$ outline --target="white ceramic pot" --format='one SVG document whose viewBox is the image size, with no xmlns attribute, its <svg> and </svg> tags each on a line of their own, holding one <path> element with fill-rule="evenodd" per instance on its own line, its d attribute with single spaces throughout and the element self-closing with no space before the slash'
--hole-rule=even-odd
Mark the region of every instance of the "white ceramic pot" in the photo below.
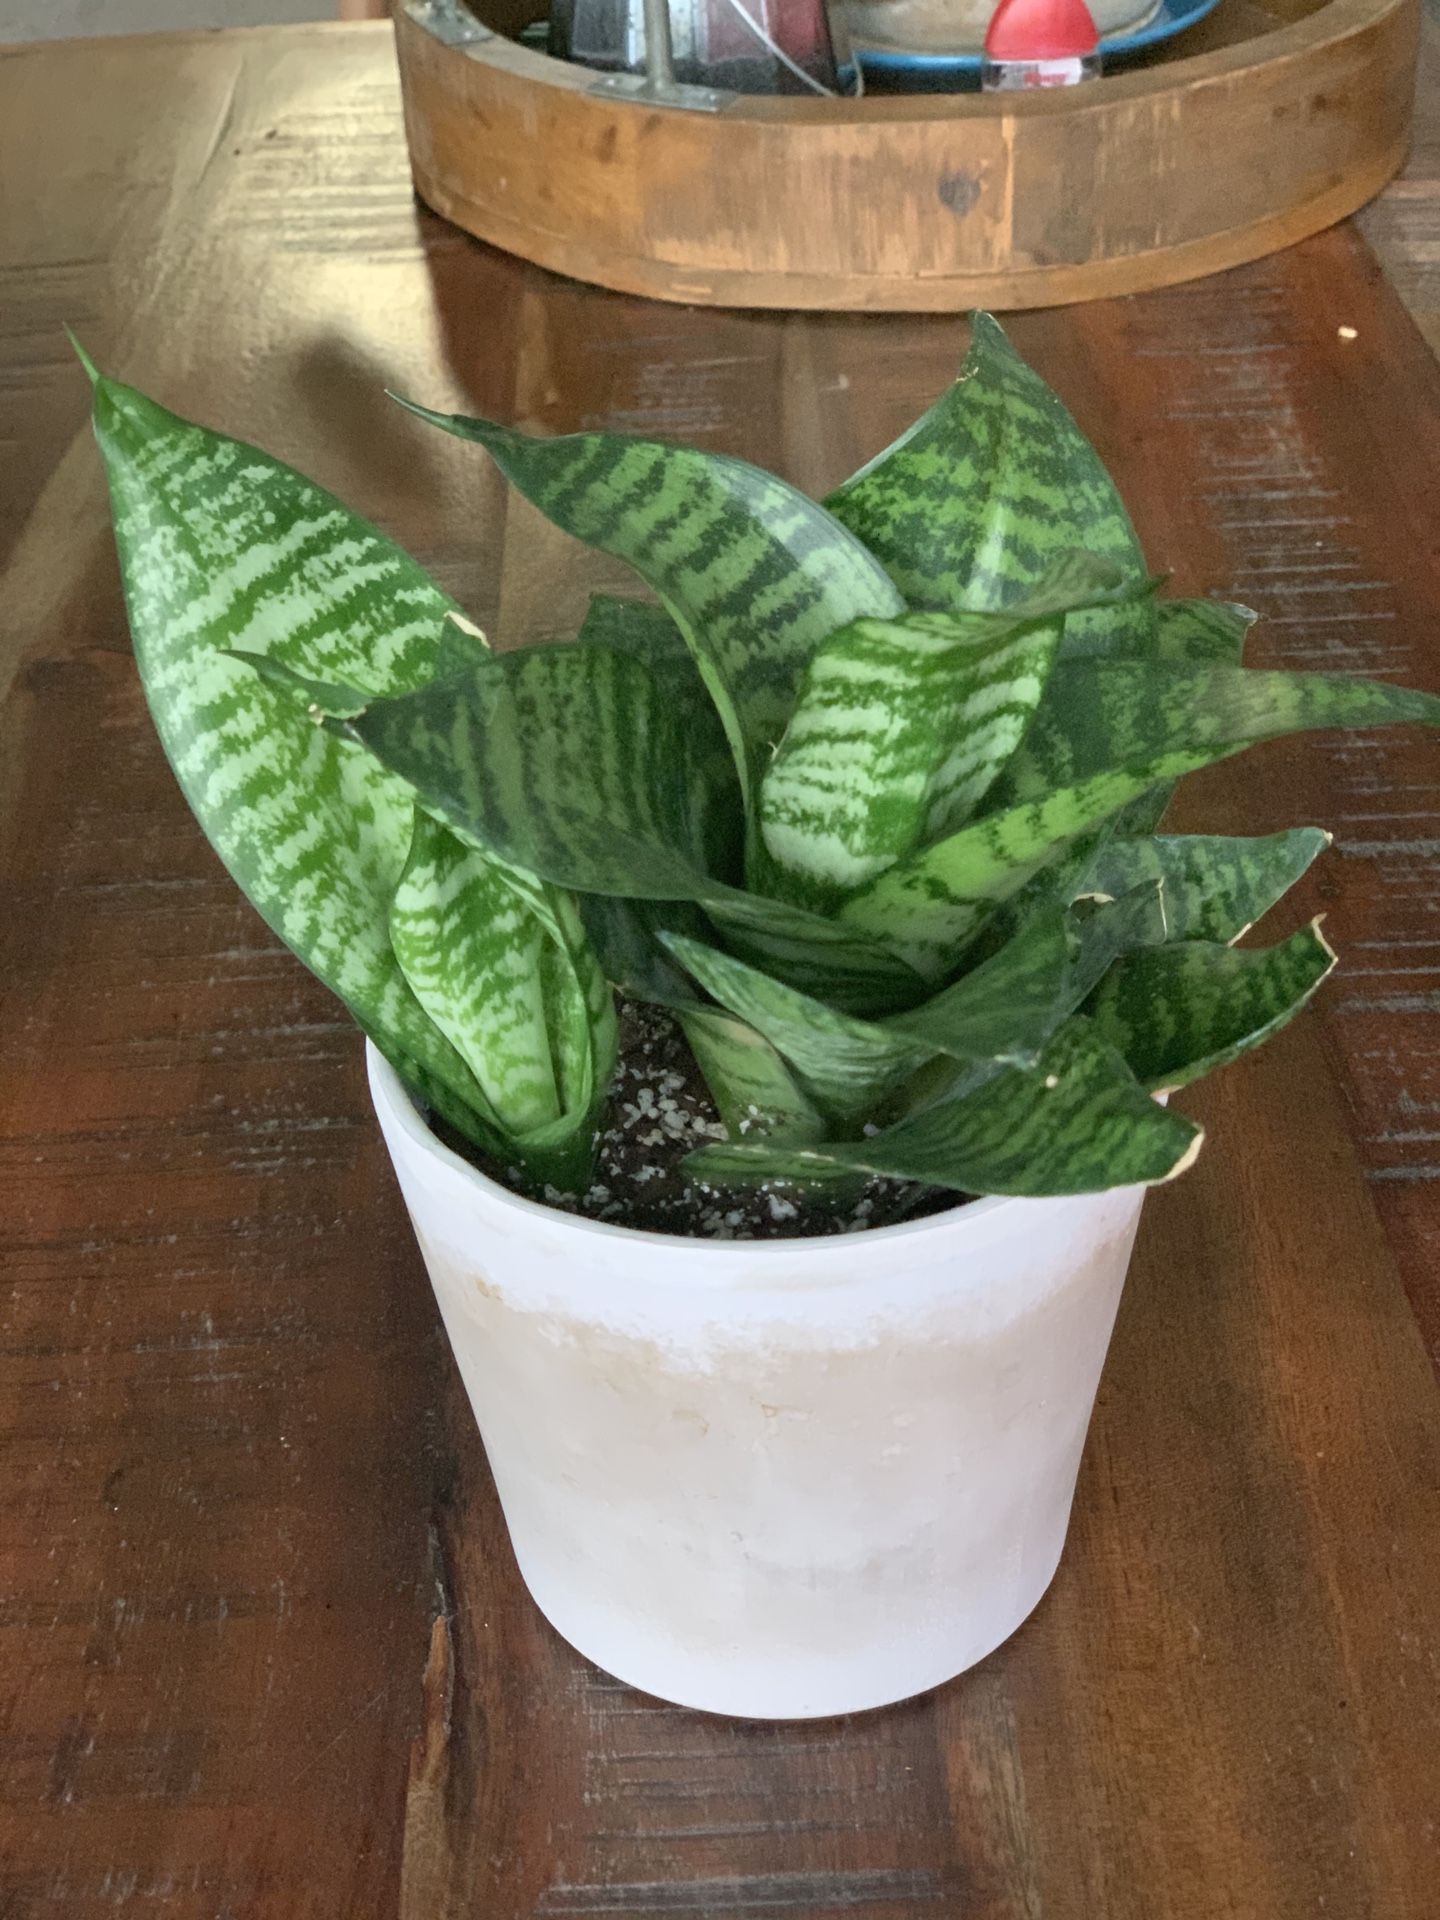
<svg viewBox="0 0 1440 1920">
<path fill-rule="evenodd" d="M 693 1241 L 580 1220 L 520 1198 L 478 1173 L 431 1135 L 394 1073 L 372 1047 L 367 1057 L 375 1107 L 482 1433 L 522 1574 L 543 1614 L 574 1647 L 622 1681 L 687 1707 L 760 1718 L 818 1717 L 880 1706 L 937 1686 L 980 1660 L 1018 1627 L 1044 1594 L 1060 1559 L 1081 1451 L 1139 1217 L 1142 1189 L 1057 1200 L 985 1200 L 907 1225 L 832 1238 L 760 1243 Z"/>
</svg>

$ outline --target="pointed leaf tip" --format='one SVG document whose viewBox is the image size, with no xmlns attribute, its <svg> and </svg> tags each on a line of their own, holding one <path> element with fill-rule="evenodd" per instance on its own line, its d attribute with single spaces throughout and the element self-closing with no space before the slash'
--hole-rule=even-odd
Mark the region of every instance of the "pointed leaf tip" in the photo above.
<svg viewBox="0 0 1440 1920">
<path fill-rule="evenodd" d="M 72 348 L 90 380 L 93 388 L 98 386 L 103 378 L 96 365 L 75 333 L 68 324 L 62 323 L 64 330 Z"/>
<path fill-rule="evenodd" d="M 454 416 L 439 410 L 427 407 L 391 389 L 385 388 L 385 396 L 407 412 L 428 424 L 446 428 Z"/>
</svg>

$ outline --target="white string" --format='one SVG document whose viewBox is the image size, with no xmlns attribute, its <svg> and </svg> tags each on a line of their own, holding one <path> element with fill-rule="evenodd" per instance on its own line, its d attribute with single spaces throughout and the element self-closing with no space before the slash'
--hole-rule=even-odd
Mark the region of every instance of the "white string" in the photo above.
<svg viewBox="0 0 1440 1920">
<path fill-rule="evenodd" d="M 781 64 L 813 91 L 825 97 L 840 98 L 847 97 L 827 87 L 802 67 L 780 46 L 771 37 L 764 25 L 748 12 L 740 0 L 726 0 L 726 4 L 734 11 L 756 37 Z M 863 93 L 863 79 L 857 62 L 856 70 L 857 84 L 854 98 Z"/>
</svg>

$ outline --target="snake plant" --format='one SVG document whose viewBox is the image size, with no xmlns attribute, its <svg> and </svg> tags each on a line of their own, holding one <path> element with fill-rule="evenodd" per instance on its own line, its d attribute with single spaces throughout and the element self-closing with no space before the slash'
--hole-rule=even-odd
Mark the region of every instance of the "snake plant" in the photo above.
<svg viewBox="0 0 1440 1920">
<path fill-rule="evenodd" d="M 411 411 L 484 449 L 514 486 L 563 530 L 630 564 L 654 598 L 597 597 L 573 645 L 495 650 L 415 562 L 320 489 L 260 451 L 181 420 L 90 369 L 137 658 L 154 718 L 181 785 L 217 852 L 271 927 L 340 998 L 420 1097 L 479 1148 L 529 1181 L 583 1190 L 617 1058 L 614 990 L 668 1008 L 681 1025 L 728 1132 L 691 1157 L 706 1183 L 850 1181 L 874 1173 L 972 1194 L 1061 1194 L 1169 1178 L 1195 1155 L 1200 1130 L 1156 1098 L 1255 1046 L 1296 1014 L 1334 964 L 1317 924 L 1267 947 L 1234 944 L 1310 865 L 1329 838 L 1313 826 L 1245 838 L 1156 832 L 1174 780 L 1261 741 L 1305 729 L 1440 722 L 1440 700 L 1384 683 L 1241 667 L 1250 612 L 1224 602 L 1165 599 L 1105 469 L 1059 401 L 981 313 L 959 380 L 908 433 L 821 504 L 741 460 L 602 432 L 543 439 L 481 420 Z"/>
</svg>

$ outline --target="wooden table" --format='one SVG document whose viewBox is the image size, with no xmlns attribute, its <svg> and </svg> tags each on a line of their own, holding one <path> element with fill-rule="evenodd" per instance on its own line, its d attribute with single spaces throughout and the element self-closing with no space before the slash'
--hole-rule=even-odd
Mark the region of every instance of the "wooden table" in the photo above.
<svg viewBox="0 0 1440 1920">
<path fill-rule="evenodd" d="M 0 1420 L 0 1909 L 6 1920 L 357 1920 L 686 1915 L 1033 1920 L 1432 1920 L 1439 1909 L 1440 1396 L 1421 1335 L 1440 1348 L 1440 771 L 1434 741 L 1380 737 L 1272 748 L 1192 785 L 1186 817 L 1231 830 L 1321 820 L 1339 839 L 1303 904 L 1326 908 L 1346 965 L 1314 1011 L 1272 1049 L 1185 1098 L 1214 1130 L 1198 1170 L 1151 1201 L 1089 1448 L 1068 1555 L 1050 1597 L 1009 1645 L 938 1696 L 846 1724 L 726 1725 L 637 1697 L 589 1668 L 542 1625 L 520 1591 L 484 1463 L 364 1096 L 358 1037 L 235 894 L 185 811 L 150 732 L 131 662 L 84 386 L 58 328 L 68 320 L 109 368 L 306 466 L 400 536 L 502 635 L 564 633 L 597 575 L 504 494 L 477 454 L 416 429 L 381 397 L 382 384 L 556 430 L 606 423 L 738 449 L 819 488 L 885 442 L 951 375 L 963 336 L 955 320 L 752 317 L 653 307 L 550 279 L 450 232 L 411 203 L 385 28 L 314 28 L 41 49 L 0 57 L 0 177 L 12 188 L 0 257 L 0 544 L 11 553 L 0 660 L 5 901 L 0 921 L 0 1240 L 4 1261 Z M 1344 227 L 1256 267 L 1152 297 L 1021 318 L 1014 330 L 1116 466 L 1154 560 L 1185 590 L 1233 593 L 1265 608 L 1257 659 L 1378 671 L 1439 688 L 1440 369 L 1360 234 Z M 1435 314 L 1433 166 L 1370 216 L 1417 311 Z"/>
</svg>

